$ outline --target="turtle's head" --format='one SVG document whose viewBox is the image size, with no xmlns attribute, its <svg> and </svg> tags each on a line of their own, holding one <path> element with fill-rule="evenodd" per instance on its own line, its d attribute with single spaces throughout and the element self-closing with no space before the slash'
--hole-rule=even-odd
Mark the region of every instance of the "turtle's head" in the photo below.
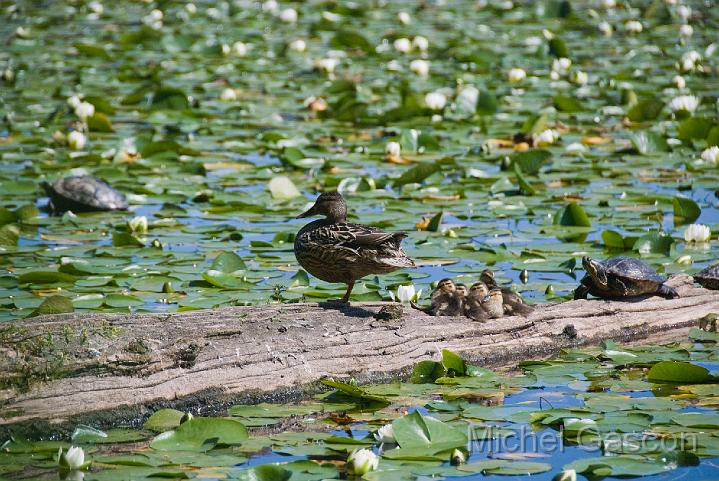
<svg viewBox="0 0 719 481">
<path fill-rule="evenodd" d="M 582 263 L 585 270 L 588 275 L 596 282 L 603 287 L 607 287 L 607 279 L 605 270 L 601 263 L 585 255 L 582 259 Z"/>
<path fill-rule="evenodd" d="M 339 192 L 325 192 L 320 195 L 312 207 L 305 212 L 296 217 L 299 218 L 303 218 L 318 215 L 323 215 L 330 221 L 334 223 L 346 222 L 347 210 L 346 202 Z"/>
<path fill-rule="evenodd" d="M 462 299 L 466 298 L 468 293 L 468 291 L 466 286 L 467 285 L 459 283 L 461 284 L 456 284 L 456 292 L 458 297 Z"/>
<path fill-rule="evenodd" d="M 454 293 L 456 290 L 456 285 L 453 280 L 449 278 L 446 278 L 439 281 L 437 285 L 436 289 L 448 294 Z"/>
</svg>

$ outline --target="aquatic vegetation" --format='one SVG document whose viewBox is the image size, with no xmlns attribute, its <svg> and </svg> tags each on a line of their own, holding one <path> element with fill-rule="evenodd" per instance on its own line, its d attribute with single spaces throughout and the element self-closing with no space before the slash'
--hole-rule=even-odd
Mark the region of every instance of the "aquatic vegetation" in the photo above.
<svg viewBox="0 0 719 481">
<path fill-rule="evenodd" d="M 341 296 L 342 286 L 317 282 L 298 269 L 291 247 L 299 222 L 290 219 L 322 190 L 340 190 L 351 205 L 351 218 L 385 229 L 411 232 L 404 246 L 420 268 L 365 279 L 353 291 L 353 300 L 389 300 L 399 286 L 412 284 L 429 294 L 431 281 L 460 276 L 471 286 L 485 266 L 493 266 L 501 283 L 514 282 L 525 297 L 535 300 L 567 298 L 577 283 L 581 255 L 639 254 L 662 274 L 697 271 L 717 256 L 716 149 L 719 133 L 716 117 L 718 11 L 693 2 L 638 1 L 634 2 L 471 2 L 407 4 L 246 2 L 241 0 L 216 4 L 176 2 L 79 2 L 48 9 L 25 1 L 2 6 L 0 32 L 7 43 L 0 55 L 0 96 L 3 107 L 0 150 L 0 320 L 28 316 L 51 294 L 67 297 L 76 310 L 141 311 L 185 310 L 274 301 L 319 300 Z M 40 181 L 84 173 L 97 176 L 128 196 L 129 212 L 46 215 Z M 231 266 L 215 264 L 227 254 L 235 254 Z M 689 224 L 708 226 L 698 238 Z"/>
<path fill-rule="evenodd" d="M 569 479 L 660 475 L 710 477 L 716 468 L 710 459 L 719 456 L 719 424 L 716 332 L 694 329 L 691 336 L 704 339 L 705 344 L 673 344 L 661 346 L 621 346 L 610 341 L 599 347 L 565 350 L 558 358 L 520 363 L 520 373 L 502 374 L 475 365 L 444 349 L 441 360 L 418 362 L 408 382 L 358 386 L 351 381 L 324 381 L 331 391 L 318 394 L 315 399 L 297 404 L 236 405 L 227 410 L 225 417 L 194 416 L 172 409 L 160 409 L 150 416 L 139 430 L 120 425 L 103 431 L 87 426 L 77 426 L 70 439 L 58 441 L 35 441 L 15 437 L 0 444 L 0 473 L 7 479 L 56 479 L 58 469 L 83 470 L 84 480 L 154 479 L 159 477 L 175 479 L 338 479 L 349 474 L 366 480 L 444 478 L 482 479 L 494 475 L 539 475 L 539 479 Z"/>
</svg>

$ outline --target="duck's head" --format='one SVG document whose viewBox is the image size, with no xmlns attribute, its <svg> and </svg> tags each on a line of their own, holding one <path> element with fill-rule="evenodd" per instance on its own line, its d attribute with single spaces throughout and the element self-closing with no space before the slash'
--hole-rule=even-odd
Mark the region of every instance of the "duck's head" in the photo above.
<svg viewBox="0 0 719 481">
<path fill-rule="evenodd" d="M 345 200 L 339 192 L 325 192 L 320 195 L 313 206 L 305 212 L 297 216 L 297 218 L 303 218 L 318 215 L 326 216 L 327 219 L 333 222 L 346 222 L 347 208 Z"/>
<path fill-rule="evenodd" d="M 473 284 L 470 288 L 469 295 L 474 298 L 481 300 L 489 294 L 489 290 L 486 284 L 480 281 Z"/>
<path fill-rule="evenodd" d="M 458 283 L 457 285 L 456 283 L 456 295 L 461 299 L 467 298 L 468 290 L 465 284 Z"/>
</svg>

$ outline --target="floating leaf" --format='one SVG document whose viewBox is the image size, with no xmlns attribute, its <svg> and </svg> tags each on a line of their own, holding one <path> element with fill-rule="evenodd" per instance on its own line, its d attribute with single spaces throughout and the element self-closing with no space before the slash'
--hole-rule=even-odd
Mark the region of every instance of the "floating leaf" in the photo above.
<svg viewBox="0 0 719 481">
<path fill-rule="evenodd" d="M 467 436 L 464 432 L 430 416 L 425 416 L 416 411 L 397 419 L 392 424 L 395 438 L 402 449 L 425 448 L 431 448 L 437 450 L 441 450 L 453 448 L 466 445 L 467 441 Z"/>
<path fill-rule="evenodd" d="M 195 417 L 177 426 L 175 430 L 164 432 L 153 439 L 149 446 L 154 449 L 164 451 L 207 451 L 217 445 L 229 445 L 240 444 L 249 437 L 245 426 L 237 420 L 221 418 Z"/>
<path fill-rule="evenodd" d="M 271 179 L 268 185 L 270 191 L 273 198 L 279 200 L 288 200 L 302 195 L 289 177 L 285 176 L 278 176 Z"/>
<path fill-rule="evenodd" d="M 653 365 L 647 375 L 649 382 L 662 382 L 685 383 L 692 384 L 708 382 L 713 379 L 706 368 L 689 362 L 677 361 L 663 361 Z"/>
<path fill-rule="evenodd" d="M 421 182 L 431 175 L 440 171 L 440 165 L 437 163 L 420 163 L 406 171 L 398 178 L 394 180 L 394 185 L 401 186 L 407 184 Z"/>
<path fill-rule="evenodd" d="M 651 232 L 638 238 L 633 245 L 633 250 L 643 255 L 652 254 L 658 254 L 669 255 L 671 251 L 671 247 L 674 242 L 672 237 L 660 232 Z"/>
<path fill-rule="evenodd" d="M 633 122 L 638 122 L 654 120 L 660 115 L 664 107 L 664 103 L 658 99 L 654 98 L 646 98 L 641 100 L 629 109 L 626 116 Z"/>
<path fill-rule="evenodd" d="M 701 209 L 695 201 L 686 197 L 677 196 L 672 199 L 674 218 L 675 225 L 692 224 L 701 214 Z"/>
<path fill-rule="evenodd" d="M 185 413 L 174 409 L 161 409 L 152 414 L 145 422 L 143 428 L 158 432 L 164 432 L 175 428 L 179 426 Z"/>
</svg>

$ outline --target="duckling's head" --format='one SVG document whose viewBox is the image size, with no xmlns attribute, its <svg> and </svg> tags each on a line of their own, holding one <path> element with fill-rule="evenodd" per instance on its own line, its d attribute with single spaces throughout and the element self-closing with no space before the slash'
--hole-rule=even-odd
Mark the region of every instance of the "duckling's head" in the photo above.
<svg viewBox="0 0 719 481">
<path fill-rule="evenodd" d="M 467 298 L 468 290 L 465 284 L 458 283 L 457 285 L 456 283 L 456 295 L 461 299 Z"/>
<path fill-rule="evenodd" d="M 488 285 L 494 284 L 495 280 L 494 276 L 494 272 L 490 269 L 486 269 L 484 270 L 483 270 L 480 276 L 480 280 L 484 283 Z"/>
<path fill-rule="evenodd" d="M 453 280 L 448 278 L 446 278 L 439 281 L 437 285 L 436 289 L 448 294 L 454 293 L 456 290 L 456 286 Z"/>
<path fill-rule="evenodd" d="M 318 215 L 326 216 L 327 219 L 333 223 L 346 222 L 347 208 L 345 200 L 339 192 L 325 192 L 320 195 L 313 206 L 308 210 L 296 217 L 299 218 L 303 218 Z"/>
<path fill-rule="evenodd" d="M 486 284 L 480 281 L 473 284 L 470 288 L 469 295 L 477 299 L 481 300 L 489 294 L 489 290 Z"/>
</svg>

